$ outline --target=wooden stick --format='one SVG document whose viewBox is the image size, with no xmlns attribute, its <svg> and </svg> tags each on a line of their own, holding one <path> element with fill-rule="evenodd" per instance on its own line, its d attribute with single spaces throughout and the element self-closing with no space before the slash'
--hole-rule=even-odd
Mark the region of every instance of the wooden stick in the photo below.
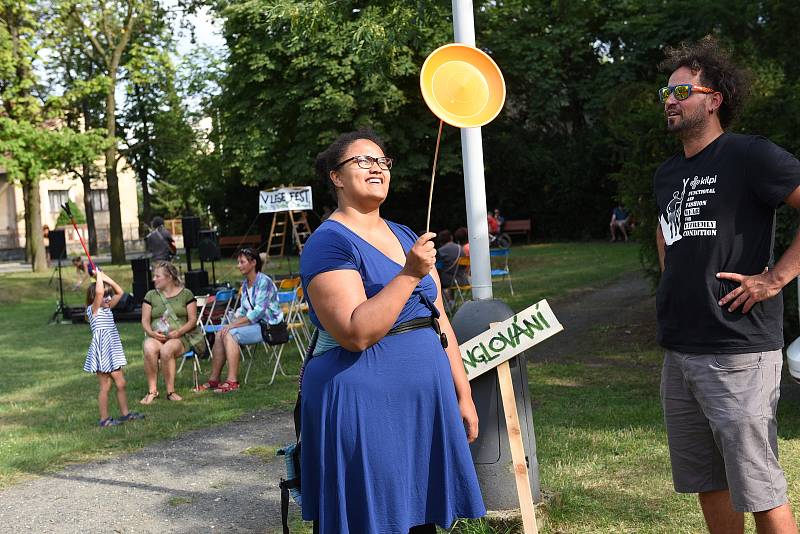
<svg viewBox="0 0 800 534">
<path fill-rule="evenodd" d="M 430 220 L 432 205 L 432 200 L 434 188 L 434 183 L 440 143 L 443 125 L 443 121 L 440 120 L 436 144 L 432 172 L 431 184 L 430 188 L 428 209 L 427 213 L 426 226 L 426 233 L 430 231 Z"/>
<path fill-rule="evenodd" d="M 535 512 L 524 448 L 520 423 L 517 410 L 514 390 L 508 360 L 497 367 L 497 372 L 510 447 L 516 483 L 523 523 L 523 533 L 528 534 L 539 534 L 535 516 Z"/>
</svg>

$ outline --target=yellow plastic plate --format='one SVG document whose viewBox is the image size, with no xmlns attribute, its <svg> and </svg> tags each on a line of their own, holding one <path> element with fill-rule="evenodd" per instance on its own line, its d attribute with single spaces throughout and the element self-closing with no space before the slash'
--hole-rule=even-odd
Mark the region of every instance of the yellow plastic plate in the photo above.
<svg viewBox="0 0 800 534">
<path fill-rule="evenodd" d="M 443 45 L 430 54 L 423 64 L 420 75 L 420 84 L 423 97 L 427 105 L 436 116 L 451 125 L 459 128 L 480 127 L 490 122 L 498 115 L 504 104 L 506 92 L 504 79 L 499 68 L 489 55 L 474 47 L 458 43 Z"/>
</svg>

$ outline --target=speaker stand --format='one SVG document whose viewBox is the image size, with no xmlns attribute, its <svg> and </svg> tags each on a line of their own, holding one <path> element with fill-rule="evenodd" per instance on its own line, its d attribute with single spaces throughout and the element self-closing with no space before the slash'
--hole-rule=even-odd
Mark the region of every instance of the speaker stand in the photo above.
<svg viewBox="0 0 800 534">
<path fill-rule="evenodd" d="M 64 300 L 63 291 L 63 282 L 61 266 L 61 261 L 60 257 L 57 261 L 57 266 L 56 268 L 58 276 L 59 298 L 55 310 L 50 319 L 49 324 L 54 324 L 66 321 Z M 61 321 L 57 321 L 59 314 L 61 317 Z"/>
</svg>

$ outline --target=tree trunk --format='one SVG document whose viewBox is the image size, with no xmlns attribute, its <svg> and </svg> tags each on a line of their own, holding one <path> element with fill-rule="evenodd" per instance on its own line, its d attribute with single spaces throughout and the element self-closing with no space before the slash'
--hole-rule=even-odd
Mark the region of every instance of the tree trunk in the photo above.
<svg viewBox="0 0 800 534">
<path fill-rule="evenodd" d="M 115 71 L 112 71 L 111 86 L 106 99 L 106 127 L 108 135 L 108 139 L 112 142 L 105 152 L 105 165 L 110 221 L 111 255 L 112 263 L 121 264 L 126 262 L 124 240 L 121 216 L 119 188 L 117 170 L 116 153 L 117 153 L 115 132 L 116 126 L 116 116 L 114 87 L 116 87 L 116 80 Z"/>
<path fill-rule="evenodd" d="M 25 206 L 26 220 L 26 248 L 30 247 L 32 270 L 35 272 L 44 272 L 48 270 L 48 266 L 42 231 L 42 225 L 40 199 L 40 195 L 38 181 L 31 182 L 27 177 L 23 183 L 23 193 Z"/>
<path fill-rule="evenodd" d="M 142 124 L 141 141 L 143 147 L 137 170 L 142 189 L 142 218 L 144 223 L 148 225 L 152 219 L 151 196 L 148 182 L 150 163 L 151 165 L 150 150 L 151 144 L 150 127 L 150 123 L 147 111 L 147 104 L 143 101 L 142 88 L 138 83 L 133 86 L 139 118 Z"/>
<path fill-rule="evenodd" d="M 89 253 L 93 256 L 97 256 L 97 236 L 93 206 L 91 200 L 91 177 L 92 167 L 91 163 L 85 163 L 81 166 L 83 171 L 81 176 L 84 192 L 84 208 L 87 224 Z"/>
<path fill-rule="evenodd" d="M 96 224 L 93 208 L 91 202 L 91 181 L 95 173 L 95 168 L 91 160 L 82 162 L 82 173 L 81 178 L 84 189 L 84 202 L 87 225 L 89 254 L 95 257 L 98 253 L 98 242 Z M 83 126 L 82 131 L 86 131 L 87 129 L 96 125 L 95 121 L 91 115 L 91 109 L 87 100 L 83 99 L 81 102 L 81 111 L 83 118 Z"/>
<path fill-rule="evenodd" d="M 23 203 L 24 211 L 23 216 L 25 224 L 25 260 L 33 265 L 32 256 L 31 222 L 30 217 L 30 212 L 28 209 L 30 190 L 30 184 L 26 181 L 22 181 Z"/>
<path fill-rule="evenodd" d="M 142 190 L 142 222 L 148 225 L 152 219 L 151 200 L 151 194 L 149 190 L 148 179 L 148 169 L 141 166 L 138 172 Z"/>
</svg>

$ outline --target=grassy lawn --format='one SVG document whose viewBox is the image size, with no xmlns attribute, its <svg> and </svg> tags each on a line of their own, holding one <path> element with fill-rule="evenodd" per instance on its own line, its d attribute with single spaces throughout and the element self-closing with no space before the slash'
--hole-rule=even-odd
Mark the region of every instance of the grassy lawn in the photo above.
<svg viewBox="0 0 800 534">
<path fill-rule="evenodd" d="M 271 369 L 267 369 L 263 350 L 259 350 L 247 384 L 239 392 L 220 398 L 211 393 L 198 395 L 190 391 L 193 386 L 190 361 L 176 379 L 176 390 L 185 398 L 184 402 L 174 403 L 164 400 L 163 381 L 158 382 L 162 397 L 149 407 L 141 407 L 137 401 L 147 392 L 141 349 L 143 335 L 139 323 L 121 322 L 118 326 L 129 364 L 126 369 L 128 398 L 131 409 L 141 411 L 149 416 L 144 421 L 109 429 L 99 429 L 96 425 L 98 414 L 96 405 L 97 379 L 81 370 L 91 336 L 89 325 L 47 324 L 57 301 L 57 285 L 48 286 L 49 274 L 16 273 L 0 275 L 2 317 L 5 327 L 0 334 L 0 432 L 0 488 L 33 475 L 60 468 L 69 463 L 85 461 L 136 449 L 154 441 L 174 436 L 186 430 L 218 424 L 237 419 L 245 413 L 260 409 L 278 408 L 289 410 L 293 407 L 300 358 L 296 350 L 287 345 L 282 360 L 286 373 L 295 377 L 281 377 L 268 387 Z M 106 271 L 124 287 L 131 287 L 131 268 L 107 266 Z M 65 300 L 69 306 L 81 306 L 85 298 L 85 288 L 75 293 L 66 288 Z M 112 393 L 110 404 L 111 414 L 116 413 L 116 401 Z M 201 362 L 203 373 L 209 372 L 209 362 L 205 360 Z M 65 269 L 65 280 L 72 280 L 72 275 Z"/>
<path fill-rule="evenodd" d="M 704 532 L 703 521 L 694 497 L 675 494 L 672 489 L 666 443 L 658 396 L 661 353 L 652 340 L 634 344 L 625 341 L 618 330 L 599 328 L 593 332 L 595 349 L 550 363 L 533 362 L 529 366 L 541 479 L 547 502 L 536 510 L 542 534 L 603 533 L 669 533 Z M 47 325 L 56 300 L 55 289 L 47 286 L 49 275 L 19 274 L 0 276 L 2 312 L 6 327 L 0 335 L 0 432 L 0 487 L 75 462 L 114 455 L 195 428 L 224 423 L 251 411 L 272 408 L 290 411 L 296 391 L 295 377 L 282 377 L 268 387 L 269 371 L 260 360 L 252 371 L 249 385 L 236 394 L 222 398 L 191 394 L 191 370 L 188 366 L 178 377 L 178 391 L 188 400 L 179 404 L 160 400 L 145 410 L 150 417 L 143 422 L 102 431 L 96 427 L 96 381 L 81 370 L 90 335 L 87 325 Z M 506 299 L 518 310 L 541 298 L 568 299 L 638 268 L 636 246 L 600 243 L 568 243 L 514 247 L 510 261 L 516 295 L 511 299 L 506 284 L 496 284 L 496 296 Z M 786 385 L 780 407 L 780 448 L 792 496 L 800 491 L 800 415 L 800 386 Z M 145 391 L 140 348 L 142 336 L 137 323 L 121 323 L 119 327 L 128 358 L 129 399 L 133 405 Z M 459 523 L 455 532 L 516 532 L 518 528 L 482 521 Z M 131 269 L 111 266 L 108 271 L 128 287 Z M 285 358 L 288 374 L 297 373 L 299 357 L 292 351 Z M 69 292 L 68 304 L 79 305 L 83 296 Z M 272 266 L 271 272 L 287 271 L 286 262 Z M 218 276 L 228 269 L 218 266 Z"/>
</svg>

